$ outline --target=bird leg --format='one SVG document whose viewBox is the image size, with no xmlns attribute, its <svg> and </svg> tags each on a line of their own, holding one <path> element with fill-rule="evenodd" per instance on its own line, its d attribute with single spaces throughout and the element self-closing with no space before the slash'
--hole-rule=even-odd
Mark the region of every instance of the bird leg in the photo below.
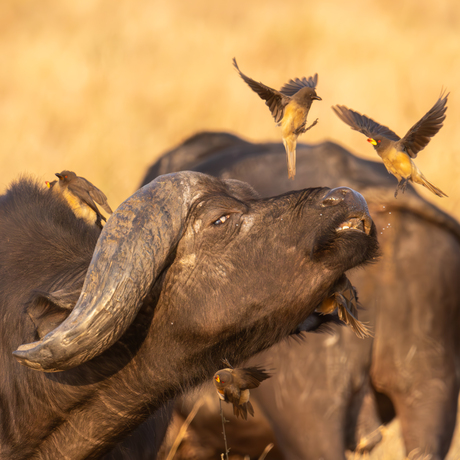
<svg viewBox="0 0 460 460">
<path fill-rule="evenodd" d="M 407 185 L 409 181 L 409 178 L 401 178 L 401 180 L 399 181 L 395 191 L 395 198 L 397 198 L 398 191 L 401 190 L 403 194 L 404 193 L 406 189 Z"/>
<path fill-rule="evenodd" d="M 294 134 L 299 135 L 304 133 L 310 129 L 318 123 L 318 119 L 317 119 L 307 128 L 305 128 L 306 124 L 306 122 L 304 123 L 298 128 L 294 131 Z"/>
<path fill-rule="evenodd" d="M 407 179 L 403 179 L 401 189 L 403 193 L 404 193 L 409 182 L 409 178 L 405 178 Z"/>
</svg>

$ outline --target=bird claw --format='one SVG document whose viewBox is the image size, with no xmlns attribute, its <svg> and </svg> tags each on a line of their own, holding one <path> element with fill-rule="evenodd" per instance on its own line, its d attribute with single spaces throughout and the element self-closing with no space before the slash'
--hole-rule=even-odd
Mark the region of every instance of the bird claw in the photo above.
<svg viewBox="0 0 460 460">
<path fill-rule="evenodd" d="M 306 132 L 305 125 L 306 127 L 306 122 L 293 131 L 293 134 L 297 135 L 297 136 L 305 132 Z"/>
<path fill-rule="evenodd" d="M 294 131 L 294 134 L 298 135 L 302 134 L 306 132 L 318 123 L 318 119 L 316 119 L 309 127 L 305 128 L 306 124 L 306 122 Z"/>
<path fill-rule="evenodd" d="M 395 191 L 395 198 L 397 198 L 398 192 L 400 190 L 404 193 L 407 187 L 409 180 L 409 178 L 406 179 L 402 178 L 398 183 L 397 187 Z"/>
<path fill-rule="evenodd" d="M 307 128 L 306 128 L 304 132 L 308 131 L 310 129 L 315 126 L 318 122 L 319 119 L 318 118 Z"/>
</svg>

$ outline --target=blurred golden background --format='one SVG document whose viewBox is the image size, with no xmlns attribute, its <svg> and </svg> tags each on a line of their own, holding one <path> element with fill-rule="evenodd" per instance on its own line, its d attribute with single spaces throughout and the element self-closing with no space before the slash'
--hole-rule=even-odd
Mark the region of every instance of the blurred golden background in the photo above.
<svg viewBox="0 0 460 460">
<path fill-rule="evenodd" d="M 331 105 L 344 104 L 389 126 L 401 136 L 433 106 L 443 87 L 451 91 L 445 125 L 415 161 L 427 179 L 447 193 L 449 198 L 439 199 L 418 185 L 416 191 L 460 219 L 460 181 L 456 178 L 460 165 L 460 3 L 456 0 L 373 0 L 276 1 L 272 0 L 195 1 L 101 0 L 59 1 L 3 0 L 0 4 L 0 150 L 1 191 L 21 173 L 31 173 L 44 181 L 54 179 L 54 173 L 68 168 L 91 181 L 105 192 L 113 209 L 136 190 L 148 166 L 160 155 L 199 130 L 227 130 L 252 141 L 281 141 L 281 135 L 264 103 L 238 76 L 232 66 L 232 58 L 236 57 L 242 71 L 256 80 L 278 89 L 290 78 L 319 74 L 318 93 L 324 100 L 313 104 L 309 121 L 319 118 L 319 124 L 300 138 L 301 142 L 316 143 L 328 139 L 338 142 L 359 156 L 377 160 L 377 156 L 363 135 L 353 131 L 332 113 Z"/>
<path fill-rule="evenodd" d="M 361 0 L 352 1 L 330 0 L 319 2 L 262 0 L 222 2 L 203 1 L 94 0 L 62 1 L 3 0 L 0 4 L 0 165 L 2 190 L 22 172 L 32 173 L 45 180 L 54 179 L 54 173 L 66 169 L 74 170 L 94 183 L 106 193 L 113 209 L 136 189 L 146 169 L 159 155 L 199 130 L 228 130 L 252 141 L 281 141 L 281 135 L 264 103 L 243 82 L 232 67 L 231 59 L 235 56 L 243 73 L 278 90 L 289 78 L 319 74 L 318 93 L 324 100 L 313 105 L 309 119 L 319 118 L 319 124 L 299 139 L 303 142 L 337 141 L 358 155 L 378 159 L 365 137 L 343 124 L 329 108 L 334 104 L 344 104 L 389 126 L 401 136 L 435 103 L 443 87 L 451 91 L 445 125 L 415 161 L 426 177 L 450 196 L 439 200 L 417 185 L 419 192 L 459 218 L 460 183 L 455 175 L 460 166 L 460 92 L 456 90 L 460 74 L 460 6 L 456 0 L 431 1 Z"/>
</svg>

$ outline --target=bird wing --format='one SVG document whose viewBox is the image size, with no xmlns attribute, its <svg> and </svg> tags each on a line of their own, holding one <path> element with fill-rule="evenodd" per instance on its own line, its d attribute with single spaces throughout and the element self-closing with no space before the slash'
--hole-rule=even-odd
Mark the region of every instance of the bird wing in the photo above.
<svg viewBox="0 0 460 460">
<path fill-rule="evenodd" d="M 414 158 L 417 156 L 418 152 L 425 148 L 431 139 L 441 128 L 446 117 L 447 106 L 446 105 L 448 97 L 450 93 L 445 94 L 447 95 L 442 94 L 432 108 L 415 124 L 411 127 L 407 133 L 401 140 L 401 141 L 410 157 Z"/>
<path fill-rule="evenodd" d="M 289 80 L 289 82 L 284 85 L 279 91 L 286 96 L 292 97 L 295 94 L 300 90 L 305 87 L 316 88 L 318 80 L 318 74 L 316 74 L 312 77 L 307 78 L 303 77 L 302 79 L 297 78 Z"/>
<path fill-rule="evenodd" d="M 282 120 L 285 107 L 289 101 L 289 98 L 280 92 L 252 79 L 241 72 L 238 66 L 235 57 L 232 62 L 240 76 L 249 86 L 252 90 L 258 94 L 261 99 L 265 100 L 265 103 L 269 108 L 276 123 L 278 123 Z"/>
<path fill-rule="evenodd" d="M 342 105 L 337 105 L 332 107 L 333 110 L 339 118 L 353 129 L 365 135 L 369 138 L 373 138 L 375 136 L 383 136 L 391 140 L 396 141 L 400 140 L 400 137 L 389 128 L 376 122 L 370 118 L 346 107 Z"/>
<path fill-rule="evenodd" d="M 223 388 L 224 395 L 225 397 L 225 401 L 236 404 L 238 404 L 240 399 L 241 393 L 239 387 L 233 384 L 230 384 Z"/>
<path fill-rule="evenodd" d="M 85 184 L 85 188 L 88 192 L 91 198 L 104 209 L 107 213 L 112 214 L 113 212 L 110 207 L 108 203 L 106 195 L 99 189 L 86 179 L 82 177 L 79 177 L 79 180 L 84 181 Z"/>
<path fill-rule="evenodd" d="M 249 367 L 251 368 L 235 369 L 233 371 L 235 378 L 236 382 L 238 383 L 238 387 L 242 390 L 257 388 L 260 384 L 264 380 L 272 376 L 263 369 L 259 367 Z"/>
<path fill-rule="evenodd" d="M 69 191 L 71 192 L 81 200 L 93 210 L 97 214 L 95 215 L 101 216 L 101 215 L 97 207 L 92 198 L 88 192 L 86 185 L 78 180 L 74 180 L 68 186 Z"/>
</svg>

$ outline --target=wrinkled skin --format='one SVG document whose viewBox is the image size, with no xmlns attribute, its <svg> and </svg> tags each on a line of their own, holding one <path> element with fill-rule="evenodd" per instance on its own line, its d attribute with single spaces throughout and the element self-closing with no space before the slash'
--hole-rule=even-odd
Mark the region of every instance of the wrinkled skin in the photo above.
<svg viewBox="0 0 460 460">
<path fill-rule="evenodd" d="M 347 270 L 374 258 L 377 250 L 375 230 L 362 197 L 350 189 L 311 188 L 263 200 L 245 183 L 217 179 L 198 173 L 180 173 L 163 176 L 142 188 L 120 206 L 108 220 L 102 231 L 77 219 L 65 203 L 31 180 L 20 179 L 0 199 L 0 367 L 1 459 L 86 459 L 155 458 L 171 412 L 165 404 L 187 389 L 207 381 L 220 367 L 223 356 L 236 365 L 293 333 Z M 341 224 L 352 217 L 362 218 L 370 235 L 359 231 L 335 231 Z"/>
<path fill-rule="evenodd" d="M 263 197 L 306 186 L 329 186 L 346 185 L 359 191 L 365 196 L 377 228 L 383 255 L 378 263 L 347 274 L 358 291 L 359 300 L 365 309 L 359 318 L 368 319 L 375 333 L 375 339 L 358 340 L 347 328 L 334 328 L 334 335 L 309 334 L 301 344 L 291 340 L 271 348 L 249 363 L 267 366 L 272 363 L 279 371 L 252 394 L 253 400 L 259 402 L 275 433 L 279 447 L 287 459 L 345 459 L 345 448 L 368 451 L 380 440 L 379 425 L 390 420 L 395 412 L 401 421 L 403 440 L 410 459 L 442 460 L 448 451 L 455 425 L 459 387 L 460 336 L 455 330 L 460 321 L 460 292 L 457 287 L 460 268 L 460 228 L 455 220 L 421 198 L 410 187 L 402 198 L 393 199 L 394 181 L 381 164 L 357 158 L 336 144 L 328 142 L 314 146 L 298 146 L 296 179 L 294 184 L 286 178 L 282 144 L 251 144 L 227 133 L 203 133 L 191 138 L 158 160 L 148 172 L 149 180 L 157 174 L 184 169 L 201 171 L 220 177 L 248 181 Z"/>
</svg>

